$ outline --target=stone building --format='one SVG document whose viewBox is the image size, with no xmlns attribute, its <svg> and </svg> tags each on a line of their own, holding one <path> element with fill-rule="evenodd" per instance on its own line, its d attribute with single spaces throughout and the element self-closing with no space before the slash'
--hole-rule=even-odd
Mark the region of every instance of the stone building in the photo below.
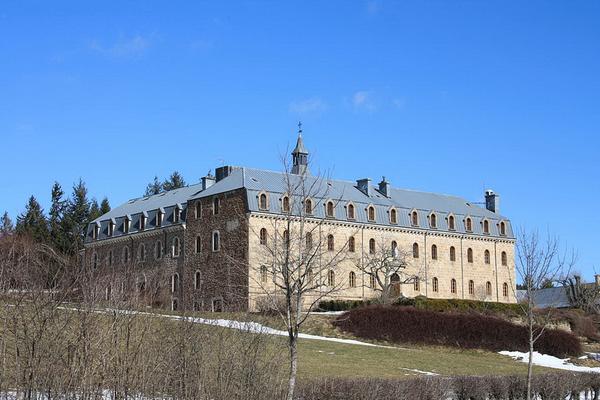
<svg viewBox="0 0 600 400">
<path fill-rule="evenodd" d="M 287 234 L 282 224 L 300 211 L 312 226 L 311 239 L 323 244 L 325 251 L 320 257 L 327 257 L 327 251 L 342 250 L 346 256 L 335 271 L 328 271 L 322 285 L 335 285 L 340 289 L 330 296 L 341 299 L 368 299 L 376 295 L 373 280 L 359 266 L 375 247 L 401 249 L 406 253 L 406 269 L 419 278 L 396 286 L 396 295 L 515 302 L 514 237 L 510 221 L 499 213 L 499 196 L 490 190 L 485 192 L 485 207 L 452 196 L 393 188 L 385 179 L 374 186 L 369 178 L 351 182 L 312 176 L 308 168 L 308 154 L 300 133 L 293 153 L 290 172 L 276 172 L 242 167 L 222 166 L 196 184 L 147 197 L 133 199 L 98 218 L 88 226 L 83 257 L 103 285 L 107 297 L 141 292 L 149 304 L 175 309 L 182 308 L 215 311 L 257 309 L 257 301 L 269 285 L 267 241 L 271 246 Z M 301 181 L 313 190 L 303 198 L 299 209 L 293 207 L 299 196 L 290 193 L 290 185 Z M 109 274 L 113 279 L 102 279 Z"/>
</svg>

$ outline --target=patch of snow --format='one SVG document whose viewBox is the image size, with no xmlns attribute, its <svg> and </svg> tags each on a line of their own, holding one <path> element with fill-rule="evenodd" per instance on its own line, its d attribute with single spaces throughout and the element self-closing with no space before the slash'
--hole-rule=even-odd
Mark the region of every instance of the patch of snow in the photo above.
<svg viewBox="0 0 600 400">
<path fill-rule="evenodd" d="M 600 373 L 600 367 L 592 367 L 578 366 L 568 362 L 568 359 L 562 359 L 552 356 L 535 352 L 533 354 L 533 364 L 535 365 L 552 368 L 577 372 L 589 372 Z M 528 363 L 529 359 L 529 353 L 525 352 L 511 351 L 500 351 L 499 354 L 505 355 L 522 362 Z"/>
<path fill-rule="evenodd" d="M 335 316 L 344 314 L 347 311 L 325 311 L 319 312 L 313 311 L 312 310 L 311 315 L 328 315 Z"/>
<path fill-rule="evenodd" d="M 438 376 L 439 374 L 431 372 L 418 370 L 418 369 L 400 368 L 400 369 L 426 375 L 431 376 Z"/>
</svg>

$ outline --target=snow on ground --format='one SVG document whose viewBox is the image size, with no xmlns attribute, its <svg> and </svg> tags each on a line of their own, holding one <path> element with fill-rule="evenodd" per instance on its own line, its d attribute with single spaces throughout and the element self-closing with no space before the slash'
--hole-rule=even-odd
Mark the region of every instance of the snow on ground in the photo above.
<svg viewBox="0 0 600 400">
<path fill-rule="evenodd" d="M 600 373 L 600 367 L 591 367 L 579 366 L 569 363 L 567 359 L 560 359 L 556 357 L 535 352 L 533 354 L 533 364 L 535 365 L 552 368 L 572 371 L 577 372 L 591 372 Z M 527 352 L 509 351 L 500 351 L 499 354 L 506 355 L 518 361 L 528 363 L 529 359 L 529 355 Z"/>
</svg>

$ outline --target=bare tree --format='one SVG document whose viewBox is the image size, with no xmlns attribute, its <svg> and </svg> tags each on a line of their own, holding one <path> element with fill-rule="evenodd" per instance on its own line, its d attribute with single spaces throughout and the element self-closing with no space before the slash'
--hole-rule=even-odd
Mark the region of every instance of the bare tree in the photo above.
<svg viewBox="0 0 600 400">
<path fill-rule="evenodd" d="M 420 267 L 416 269 L 411 267 L 407 261 L 409 253 L 407 250 L 399 248 L 396 241 L 388 241 L 384 239 L 378 242 L 374 240 L 368 244 L 369 250 L 366 254 L 364 260 L 358 260 L 356 266 L 368 279 L 368 286 L 379 294 L 379 300 L 384 304 L 388 304 L 397 298 L 401 295 L 401 287 L 405 284 L 412 284 L 421 280 L 422 274 Z"/>
<path fill-rule="evenodd" d="M 288 335 L 289 369 L 287 399 L 293 399 L 296 382 L 298 362 L 297 342 L 301 327 L 317 304 L 324 298 L 334 296 L 343 286 L 340 271 L 347 258 L 348 241 L 333 224 L 327 224 L 327 214 L 339 204 L 339 198 L 333 200 L 328 179 L 319 175 L 313 176 L 306 173 L 296 174 L 291 172 L 288 163 L 283 161 L 285 171 L 282 175 L 283 194 L 281 207 L 282 211 L 278 218 L 265 220 L 264 225 L 258 226 L 251 225 L 251 240 L 259 241 L 258 252 L 256 259 L 260 261 L 245 266 L 248 270 L 251 289 L 258 293 L 257 308 L 268 310 L 281 318 L 287 329 Z M 353 263 L 347 263 L 351 269 Z"/>
<path fill-rule="evenodd" d="M 566 292 L 570 303 L 573 307 L 579 308 L 588 313 L 597 314 L 600 310 L 599 301 L 600 303 L 600 288 L 596 283 L 590 284 L 582 283 L 581 276 L 577 274 L 572 274 L 560 280 Z"/>
<path fill-rule="evenodd" d="M 548 283 L 557 281 L 561 276 L 568 275 L 568 271 L 575 265 L 576 257 L 573 251 L 562 250 L 558 238 L 549 234 L 542 239 L 537 231 L 529 233 L 523 230 L 518 234 L 517 243 L 516 271 L 523 284 L 525 295 L 524 301 L 520 303 L 522 312 L 525 317 L 528 330 L 529 356 L 527 382 L 527 400 L 532 400 L 533 353 L 535 344 L 545 332 L 550 320 L 550 313 L 536 313 L 536 298 L 534 292 Z M 515 289 L 515 284 L 511 281 L 511 286 Z"/>
</svg>

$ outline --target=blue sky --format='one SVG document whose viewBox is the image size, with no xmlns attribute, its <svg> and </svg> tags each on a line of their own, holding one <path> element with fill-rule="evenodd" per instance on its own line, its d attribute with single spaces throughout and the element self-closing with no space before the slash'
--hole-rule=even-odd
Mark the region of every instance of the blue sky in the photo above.
<svg viewBox="0 0 600 400">
<path fill-rule="evenodd" d="M 162 178 L 177 168 L 190 183 L 222 163 L 280 170 L 280 155 L 294 142 L 297 120 L 303 120 L 306 143 L 316 165 L 343 179 L 386 176 L 395 186 L 458 195 L 472 201 L 482 201 L 484 188 L 492 188 L 501 195 L 501 209 L 516 225 L 531 229 L 550 230 L 579 253 L 579 269 L 590 279 L 595 268 L 599 273 L 598 233 L 600 90 L 600 2 L 575 1 L 442 1 L 212 2 L 8 2 L 0 4 L 0 136 L 2 140 L 0 208 L 15 217 L 32 193 L 48 208 L 51 183 L 56 180 L 68 188 L 82 176 L 94 197 L 108 196 L 113 206 L 141 194 L 155 174 Z"/>
</svg>

